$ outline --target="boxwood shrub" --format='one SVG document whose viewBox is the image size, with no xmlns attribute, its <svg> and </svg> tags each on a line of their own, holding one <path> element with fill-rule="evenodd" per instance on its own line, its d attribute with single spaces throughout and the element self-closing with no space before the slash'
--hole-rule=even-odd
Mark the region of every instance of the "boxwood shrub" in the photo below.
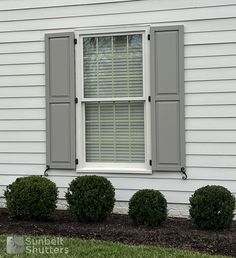
<svg viewBox="0 0 236 258">
<path fill-rule="evenodd" d="M 13 183 L 9 185 L 4 193 L 6 199 L 6 203 L 10 217 L 17 218 L 33 219 L 40 220 L 44 219 L 50 215 L 55 211 L 58 193 L 58 190 L 55 184 L 48 179 L 40 176 L 30 176 L 28 177 L 17 178 Z"/>
<path fill-rule="evenodd" d="M 193 221 L 199 228 L 204 229 L 221 229 L 230 227 L 233 219 L 235 206 L 235 198 L 230 191 L 225 188 L 221 186 L 213 185 L 208 185 L 198 189 L 194 193 L 190 199 L 190 215 Z"/>
<path fill-rule="evenodd" d="M 76 216 L 79 221 L 88 223 L 89 222 L 97 222 L 102 221 L 108 217 L 112 211 L 114 206 L 115 200 L 115 192 L 114 188 L 109 180 L 104 177 L 100 176 L 80 176 L 73 180 L 70 184 L 68 190 L 66 194 L 66 198 L 69 205 L 69 208 L 74 215 Z"/>
<path fill-rule="evenodd" d="M 167 202 L 164 196 L 157 190 L 148 189 L 144 189 L 136 192 L 132 197 L 129 202 L 129 216 L 135 225 L 157 226 L 161 224 L 167 217 Z"/>
</svg>

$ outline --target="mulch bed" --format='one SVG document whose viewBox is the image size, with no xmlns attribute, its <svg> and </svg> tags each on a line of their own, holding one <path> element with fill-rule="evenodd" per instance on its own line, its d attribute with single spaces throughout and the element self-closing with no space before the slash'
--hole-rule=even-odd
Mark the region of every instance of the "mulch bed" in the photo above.
<svg viewBox="0 0 236 258">
<path fill-rule="evenodd" d="M 69 211 L 58 211 L 45 222 L 20 221 L 9 219 L 6 209 L 0 209 L 0 234 L 4 234 L 8 235 L 13 233 L 23 235 L 48 235 L 70 237 L 78 237 L 82 239 L 89 239 L 104 240 L 136 245 L 141 244 L 177 248 L 213 254 L 217 254 L 228 255 L 236 257 L 236 222 L 234 222 L 232 228 L 228 230 L 215 231 L 206 231 L 200 230 L 187 219 L 173 218 L 169 218 L 159 228 L 150 228 L 133 226 L 127 215 L 112 214 L 105 222 L 100 223 L 86 224 L 80 223 L 70 216 Z"/>
</svg>

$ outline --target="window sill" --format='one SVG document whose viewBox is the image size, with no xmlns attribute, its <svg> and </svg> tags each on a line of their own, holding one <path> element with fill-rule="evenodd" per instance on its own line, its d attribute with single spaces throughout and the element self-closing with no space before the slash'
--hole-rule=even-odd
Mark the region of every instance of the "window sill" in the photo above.
<svg viewBox="0 0 236 258">
<path fill-rule="evenodd" d="M 85 168 L 81 169 L 77 169 L 76 172 L 79 173 L 97 174 L 152 174 L 152 170 L 136 169 L 105 169 L 107 168 L 100 169 L 88 168 Z"/>
</svg>

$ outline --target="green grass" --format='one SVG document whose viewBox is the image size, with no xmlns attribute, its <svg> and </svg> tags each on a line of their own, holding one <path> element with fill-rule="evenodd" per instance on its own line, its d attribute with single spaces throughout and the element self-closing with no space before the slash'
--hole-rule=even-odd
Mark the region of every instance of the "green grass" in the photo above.
<svg viewBox="0 0 236 258">
<path fill-rule="evenodd" d="M 81 240 L 77 238 L 62 238 L 63 243 L 59 247 L 65 248 L 61 252 L 61 254 L 34 254 L 10 255 L 6 255 L 6 236 L 0 236 L 0 258 L 11 257 L 50 257 L 65 258 L 63 257 L 80 258 L 100 258 L 104 257 L 109 258 L 120 258 L 124 257 L 131 258 L 145 258 L 168 257 L 179 258 L 177 257 L 186 258 L 195 258 L 220 257 L 224 256 L 213 256 L 200 254 L 196 252 L 192 252 L 179 250 L 175 249 L 164 248 L 149 246 L 134 246 L 108 242 L 103 241 L 87 240 Z M 29 239 L 34 241 L 37 239 L 41 240 L 45 237 L 32 237 Z M 47 239 L 56 239 L 51 237 L 47 237 Z M 65 254 L 66 249 L 70 253 Z M 54 249 L 56 246 L 51 245 Z M 55 251 L 55 249 L 52 250 Z"/>
</svg>

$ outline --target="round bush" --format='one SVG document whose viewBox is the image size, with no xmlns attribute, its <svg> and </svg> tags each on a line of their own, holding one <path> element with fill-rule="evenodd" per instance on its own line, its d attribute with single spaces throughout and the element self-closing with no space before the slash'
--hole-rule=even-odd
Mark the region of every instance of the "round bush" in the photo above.
<svg viewBox="0 0 236 258">
<path fill-rule="evenodd" d="M 112 211 L 114 206 L 115 200 L 115 192 L 114 188 L 109 180 L 101 176 L 82 176 L 78 177 L 72 181 L 66 194 L 66 198 L 70 209 L 72 213 L 76 216 L 79 221 L 84 222 L 96 222 L 104 220 Z"/>
<path fill-rule="evenodd" d="M 10 217 L 19 218 L 23 218 L 41 220 L 49 216 L 55 211 L 56 207 L 58 192 L 56 185 L 48 179 L 40 176 L 30 176 L 28 177 L 17 178 L 15 182 L 14 182 L 8 186 L 4 194 L 6 199 L 6 203 Z"/>
<path fill-rule="evenodd" d="M 164 196 L 157 190 L 147 189 L 143 189 L 145 190 L 140 190 L 133 195 L 129 202 L 129 216 L 132 220 L 135 225 L 157 226 L 161 224 L 167 217 L 167 202 Z"/>
<path fill-rule="evenodd" d="M 221 186 L 210 185 L 197 189 L 190 199 L 190 215 L 193 221 L 199 228 L 204 229 L 218 229 L 229 228 L 232 222 L 234 214 L 233 214 L 235 207 L 235 197 L 225 188 Z"/>
</svg>

